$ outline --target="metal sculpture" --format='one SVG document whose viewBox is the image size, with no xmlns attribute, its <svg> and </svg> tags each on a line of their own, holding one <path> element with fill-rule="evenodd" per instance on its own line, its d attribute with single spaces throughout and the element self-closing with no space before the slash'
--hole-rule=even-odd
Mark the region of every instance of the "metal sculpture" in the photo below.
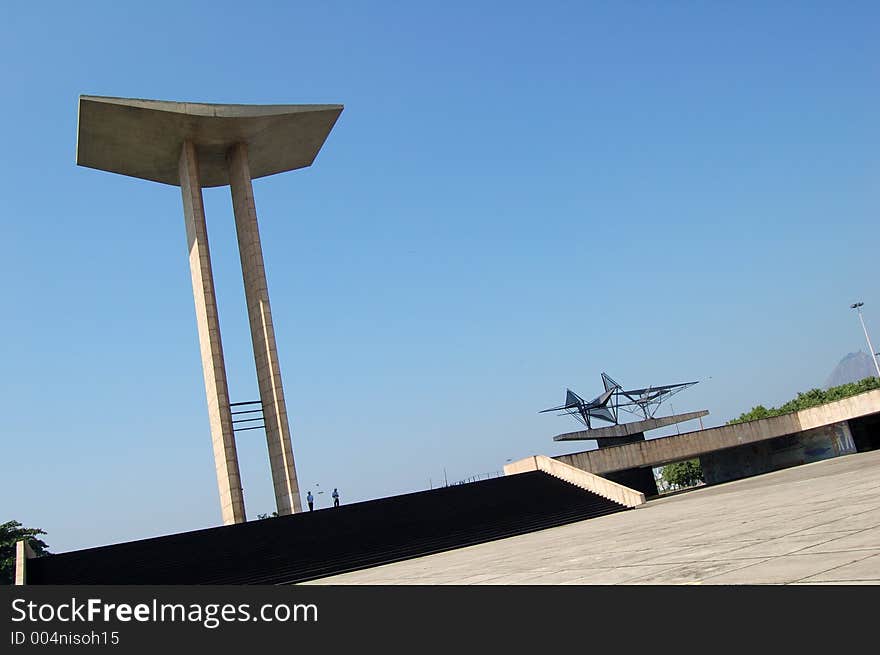
<svg viewBox="0 0 880 655">
<path fill-rule="evenodd" d="M 566 397 L 564 405 L 543 410 L 538 413 L 559 412 L 563 415 L 570 415 L 592 430 L 591 419 L 599 419 L 615 425 L 619 423 L 619 412 L 623 411 L 638 416 L 642 415 L 646 419 L 653 418 L 662 402 L 679 392 L 698 383 L 692 382 L 652 386 L 626 390 L 603 371 L 601 375 L 605 391 L 588 402 L 570 389 L 566 389 Z"/>
</svg>

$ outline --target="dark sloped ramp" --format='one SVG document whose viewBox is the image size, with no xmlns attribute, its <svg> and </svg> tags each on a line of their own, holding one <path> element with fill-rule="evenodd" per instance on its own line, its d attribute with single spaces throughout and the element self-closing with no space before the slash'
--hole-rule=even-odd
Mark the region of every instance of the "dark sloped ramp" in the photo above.
<svg viewBox="0 0 880 655">
<path fill-rule="evenodd" d="M 624 510 L 624 506 L 538 471 L 287 516 L 47 556 L 27 561 L 27 584 L 281 584 L 299 582 L 534 531 Z"/>
</svg>

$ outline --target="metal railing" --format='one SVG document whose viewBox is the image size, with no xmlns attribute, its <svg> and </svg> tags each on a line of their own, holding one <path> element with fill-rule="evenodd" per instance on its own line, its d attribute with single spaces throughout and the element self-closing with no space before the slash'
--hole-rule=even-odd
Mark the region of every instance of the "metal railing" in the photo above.
<svg viewBox="0 0 880 655">
<path fill-rule="evenodd" d="M 234 403 L 230 403 L 230 408 L 250 406 L 260 406 L 256 409 L 252 409 L 234 410 L 230 413 L 233 415 L 233 432 L 238 432 L 265 428 L 265 423 L 262 405 L 262 401 L 250 401 Z M 258 416 L 253 418 L 242 418 L 236 419 L 235 416 L 240 415 L 248 415 L 251 414 L 258 414 Z M 259 421 L 259 425 L 248 426 L 242 424 L 254 423 Z"/>
<path fill-rule="evenodd" d="M 498 477 L 503 477 L 504 475 L 503 471 L 493 471 L 487 473 L 477 474 L 450 484 L 449 486 L 467 484 Z"/>
</svg>

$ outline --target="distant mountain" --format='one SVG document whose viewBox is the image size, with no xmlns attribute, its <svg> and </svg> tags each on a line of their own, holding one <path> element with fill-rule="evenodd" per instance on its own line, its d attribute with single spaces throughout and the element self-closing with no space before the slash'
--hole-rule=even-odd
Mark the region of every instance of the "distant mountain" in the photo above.
<svg viewBox="0 0 880 655">
<path fill-rule="evenodd" d="M 867 377 L 876 376 L 876 370 L 872 359 L 867 353 L 860 351 L 847 354 L 837 365 L 826 381 L 825 386 L 826 389 L 832 387 L 852 382 L 858 381 Z"/>
</svg>

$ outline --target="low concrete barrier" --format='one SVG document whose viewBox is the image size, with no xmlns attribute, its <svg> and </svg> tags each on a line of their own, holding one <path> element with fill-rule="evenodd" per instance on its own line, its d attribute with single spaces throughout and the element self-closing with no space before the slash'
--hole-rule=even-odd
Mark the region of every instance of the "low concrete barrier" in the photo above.
<svg viewBox="0 0 880 655">
<path fill-rule="evenodd" d="M 513 462 L 504 466 L 504 475 L 513 475 L 538 470 L 580 487 L 586 490 L 631 508 L 646 503 L 644 494 L 596 475 L 542 455 L 536 455 Z"/>
</svg>

